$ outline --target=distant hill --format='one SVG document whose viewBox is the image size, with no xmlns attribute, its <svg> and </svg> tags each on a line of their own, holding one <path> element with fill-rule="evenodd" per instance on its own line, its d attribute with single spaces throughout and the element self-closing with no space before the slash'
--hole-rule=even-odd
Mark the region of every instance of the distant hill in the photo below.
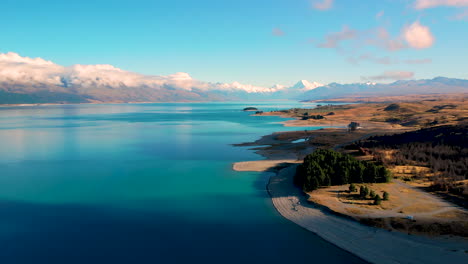
<svg viewBox="0 0 468 264">
<path fill-rule="evenodd" d="M 26 86 L 25 89 L 11 89 L 10 85 L 0 85 L 0 104 L 23 104 L 46 103 L 79 103 L 102 102 L 160 102 L 183 101 L 209 101 L 226 100 L 227 98 L 204 92 L 193 90 L 195 91 L 180 90 L 165 88 L 156 89 L 147 87 L 85 87 L 72 87 L 65 89 L 59 86 L 33 87 Z"/>
<path fill-rule="evenodd" d="M 404 95 L 411 94 L 434 94 L 457 93 L 468 93 L 468 80 L 440 77 L 432 79 L 413 80 L 403 81 L 397 81 L 393 83 L 387 84 L 364 83 L 346 84 L 332 83 L 328 85 L 316 88 L 310 91 L 304 93 L 295 99 L 302 100 L 312 100 L 359 96 L 363 97 L 382 96 Z"/>
<path fill-rule="evenodd" d="M 69 93 L 57 92 L 53 92 L 43 91 L 28 93 L 14 93 L 10 92 L 0 91 L 0 104 L 33 104 L 56 103 L 85 103 L 90 102 L 89 98 L 82 96 Z"/>
</svg>

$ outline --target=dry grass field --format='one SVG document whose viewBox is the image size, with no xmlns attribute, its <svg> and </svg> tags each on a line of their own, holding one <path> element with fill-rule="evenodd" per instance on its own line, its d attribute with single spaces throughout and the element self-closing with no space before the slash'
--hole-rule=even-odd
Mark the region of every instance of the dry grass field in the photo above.
<svg viewBox="0 0 468 264">
<path fill-rule="evenodd" d="M 468 236 L 468 214 L 465 210 L 426 192 L 400 181 L 396 180 L 391 183 L 373 184 L 363 184 L 382 197 L 384 191 L 389 193 L 389 200 L 383 202 L 379 205 L 374 205 L 372 199 L 364 199 L 360 197 L 358 192 L 349 193 L 348 185 L 327 187 L 308 193 L 309 197 L 309 201 L 322 205 L 337 213 L 349 216 L 359 221 L 391 230 L 396 230 L 411 233 L 427 233 L 426 231 L 430 230 L 429 235 L 450 234 L 464 236 Z M 357 184 L 358 189 L 362 184 Z"/>
<path fill-rule="evenodd" d="M 239 144 L 241 146 L 254 146 L 258 153 L 270 159 L 282 159 L 301 160 L 317 147 L 333 149 L 352 154 L 361 160 L 373 160 L 374 156 L 368 152 L 356 153 L 360 150 L 348 150 L 343 148 L 351 143 L 376 135 L 389 135 L 442 125 L 456 125 L 468 122 L 468 94 L 461 95 L 433 96 L 414 96 L 395 98 L 373 98 L 374 103 L 363 103 L 343 105 L 323 105 L 314 109 L 293 109 L 262 113 L 258 115 L 277 115 L 296 119 L 284 122 L 288 126 L 308 127 L 313 126 L 334 126 L 318 130 L 303 130 L 288 132 L 280 132 L 265 136 L 254 142 Z M 349 216 L 366 224 L 403 232 L 439 235 L 446 234 L 468 236 L 468 215 L 467 210 L 437 196 L 435 192 L 425 192 L 431 184 L 431 178 L 435 176 L 425 165 L 399 165 L 389 167 L 394 178 L 391 183 L 379 184 L 365 184 L 381 197 L 384 191 L 389 193 L 390 199 L 378 205 L 373 205 L 373 200 L 360 198 L 358 193 L 348 193 L 348 185 L 323 188 L 309 193 L 310 201 L 324 206 L 337 213 Z M 361 129 L 349 132 L 347 126 L 351 122 L 360 122 Z M 395 150 L 382 150 L 382 156 L 392 160 Z M 324 119 L 315 119 L 319 114 Z"/>
<path fill-rule="evenodd" d="M 313 109 L 293 109 L 269 112 L 265 112 L 257 115 L 278 115 L 297 119 L 286 122 L 287 126 L 346 126 L 351 122 L 358 122 L 365 129 L 399 129 L 403 128 L 412 129 L 444 124 L 455 124 L 468 120 L 468 94 L 463 94 L 456 97 L 437 97 L 437 99 L 422 99 L 416 100 L 416 97 L 410 97 L 413 101 L 398 101 L 378 103 L 365 103 L 342 105 L 322 105 Z M 322 115 L 324 119 L 315 119 L 310 116 Z"/>
</svg>

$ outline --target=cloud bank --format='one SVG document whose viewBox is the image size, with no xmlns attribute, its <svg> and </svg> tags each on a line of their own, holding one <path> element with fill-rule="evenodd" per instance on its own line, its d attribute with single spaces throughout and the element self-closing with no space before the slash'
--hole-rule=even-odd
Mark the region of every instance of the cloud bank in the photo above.
<svg viewBox="0 0 468 264">
<path fill-rule="evenodd" d="M 410 79 L 414 77 L 414 72 L 402 71 L 387 71 L 379 75 L 372 76 L 366 77 L 362 77 L 362 79 L 367 80 L 380 81 L 384 81 L 389 80 L 394 81 L 401 80 Z"/>
<path fill-rule="evenodd" d="M 357 39 L 359 35 L 359 31 L 349 28 L 348 26 L 344 26 L 342 30 L 338 32 L 334 32 L 330 33 L 325 37 L 325 41 L 321 43 L 318 44 L 317 47 L 324 48 L 339 48 L 340 44 L 344 41 Z"/>
<path fill-rule="evenodd" d="M 367 46 L 372 46 L 380 48 L 387 51 L 396 51 L 408 48 L 421 49 L 425 49 L 431 47 L 435 41 L 435 38 L 431 32 L 430 28 L 421 24 L 418 20 L 410 25 L 405 26 L 399 36 L 392 36 L 385 27 L 379 27 L 374 29 L 362 31 L 350 28 L 349 26 L 344 26 L 341 31 L 328 33 L 325 37 L 325 40 L 317 44 L 317 47 L 322 48 L 331 48 L 343 51 L 343 46 L 346 41 L 351 43 L 353 50 Z"/>
<path fill-rule="evenodd" d="M 40 83 L 53 85 L 57 85 L 61 83 L 61 74 L 65 72 L 65 68 L 50 61 L 45 60 L 41 58 L 34 58 L 22 57 L 15 53 L 11 53 L 0 54 L 0 82 L 29 84 Z"/>
<path fill-rule="evenodd" d="M 213 90 L 228 91 L 241 91 L 249 93 L 269 92 L 273 92 L 286 88 L 280 85 L 269 88 L 235 82 L 231 83 L 217 83 L 205 82 L 194 79 L 187 73 L 181 72 L 165 76 L 151 75 L 144 75 L 123 70 L 107 64 L 97 65 L 76 65 L 65 67 L 40 58 L 33 58 L 23 57 L 16 53 L 10 52 L 8 53 L 0 53 L 0 83 L 14 85 L 35 86 L 48 86 L 73 87 L 83 89 L 97 88 L 101 87 L 112 88 L 121 88 L 144 87 L 156 89 L 167 88 L 190 91 L 195 89 L 203 91 Z"/>
</svg>

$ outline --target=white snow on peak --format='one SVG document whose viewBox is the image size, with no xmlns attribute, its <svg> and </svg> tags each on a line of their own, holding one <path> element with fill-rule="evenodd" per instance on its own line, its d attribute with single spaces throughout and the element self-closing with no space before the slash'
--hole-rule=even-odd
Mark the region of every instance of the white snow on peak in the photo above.
<svg viewBox="0 0 468 264">
<path fill-rule="evenodd" d="M 310 82 L 306 80 L 301 80 L 293 86 L 292 85 L 291 89 L 296 89 L 306 91 L 315 89 L 315 88 L 323 86 L 323 84 L 316 82 Z"/>
</svg>

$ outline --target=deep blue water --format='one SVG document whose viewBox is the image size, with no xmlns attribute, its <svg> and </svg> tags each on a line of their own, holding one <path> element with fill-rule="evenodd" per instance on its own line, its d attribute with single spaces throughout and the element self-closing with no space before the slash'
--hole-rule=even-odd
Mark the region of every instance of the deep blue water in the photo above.
<svg viewBox="0 0 468 264">
<path fill-rule="evenodd" d="M 67 105 L 0 108 L 0 263 L 203 263 L 338 263 L 361 263 L 358 259 L 284 219 L 276 212 L 265 190 L 266 176 L 259 173 L 235 172 L 231 170 L 232 162 L 262 158 L 246 148 L 234 147 L 229 144 L 256 140 L 261 136 L 277 131 L 294 130 L 279 124 L 285 120 L 278 117 L 253 117 L 239 110 L 252 105 L 267 110 L 293 107 L 299 104 L 290 102 L 260 103 L 109 104 L 105 105 Z"/>
</svg>

